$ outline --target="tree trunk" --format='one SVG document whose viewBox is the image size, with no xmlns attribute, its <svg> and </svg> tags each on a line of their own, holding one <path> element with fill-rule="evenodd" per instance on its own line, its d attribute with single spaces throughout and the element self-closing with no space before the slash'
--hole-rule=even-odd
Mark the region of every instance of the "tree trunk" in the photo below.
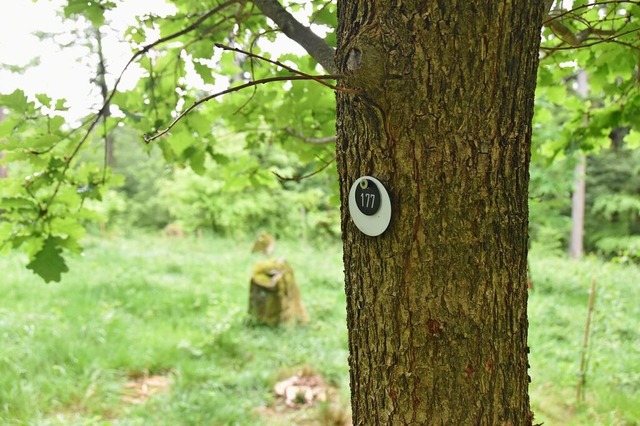
<svg viewBox="0 0 640 426">
<path fill-rule="evenodd" d="M 578 162 L 575 167 L 574 172 L 574 186 L 572 196 L 572 207 L 571 212 L 572 222 L 569 249 L 569 256 L 573 259 L 580 259 L 583 254 L 584 220 L 585 212 L 586 184 L 586 156 L 580 152 L 578 155 Z"/>
<path fill-rule="evenodd" d="M 0 179 L 8 177 L 7 176 L 7 169 L 5 165 L 0 164 Z M 0 108 L 0 122 L 2 122 L 4 115 L 2 108 Z M 4 156 L 4 154 L 1 150 L 0 153 L 0 159 L 1 161 Z"/>
<path fill-rule="evenodd" d="M 586 157 L 582 152 L 578 152 L 578 162 L 574 170 L 574 187 L 572 197 L 572 225 L 570 239 L 569 256 L 574 259 L 581 259 L 583 252 L 584 226 L 586 187 Z M 577 82 L 578 82 L 577 89 L 579 96 L 586 100 L 588 96 L 589 90 L 587 75 L 586 71 L 582 70 L 578 73 Z M 585 122 L 588 120 L 585 115 Z"/>
<path fill-rule="evenodd" d="M 7 170 L 6 166 L 0 164 L 0 179 L 6 178 L 8 174 L 7 175 Z M 1 161 L 4 156 L 4 153 L 2 152 L 0 152 L 0 159 Z"/>
<path fill-rule="evenodd" d="M 116 163 L 115 150 L 115 143 L 113 133 L 108 133 L 106 127 L 106 122 L 110 114 L 110 106 L 108 102 L 109 96 L 109 91 L 106 80 L 106 63 L 103 50 L 103 38 L 99 28 L 96 28 L 94 32 L 97 45 L 98 65 L 98 69 L 96 77 L 96 84 L 100 87 L 103 103 L 103 109 L 101 112 L 105 123 L 104 140 L 104 153 L 105 165 L 111 167 L 115 167 Z"/>
<path fill-rule="evenodd" d="M 343 75 L 342 87 L 359 93 L 339 92 L 337 98 L 337 159 L 343 207 L 342 218 L 353 419 L 355 425 L 376 424 L 526 425 L 532 423 L 528 397 L 527 298 L 528 166 L 540 31 L 544 10 L 543 2 L 528 0 L 518 2 L 391 0 L 337 1 L 339 18 L 337 65 Z M 363 174 L 377 177 L 390 192 L 393 209 L 390 227 L 379 237 L 368 237 L 358 230 L 349 217 L 347 198 L 351 184 Z"/>
</svg>

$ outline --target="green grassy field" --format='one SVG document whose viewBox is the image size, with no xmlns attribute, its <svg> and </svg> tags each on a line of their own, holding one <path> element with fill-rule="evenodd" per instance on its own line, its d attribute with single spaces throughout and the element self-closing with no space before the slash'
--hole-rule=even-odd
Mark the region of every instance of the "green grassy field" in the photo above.
<svg viewBox="0 0 640 426">
<path fill-rule="evenodd" d="M 537 421 L 544 421 L 545 425 L 640 425 L 640 267 L 604 263 L 593 258 L 577 262 L 555 257 L 545 257 L 533 252 L 531 258 L 531 266 L 534 282 L 534 291 L 530 293 L 529 303 L 531 384 L 530 394 Z M 577 405 L 576 385 L 579 379 L 579 370 L 592 280 L 596 280 L 596 300 L 591 322 L 589 346 L 587 351 L 586 390 L 584 402 Z"/>
<path fill-rule="evenodd" d="M 0 425 L 214 425 L 339 424 L 348 406 L 347 338 L 340 244 L 317 247 L 279 242 L 275 255 L 286 258 L 293 267 L 311 322 L 304 327 L 274 329 L 247 323 L 248 282 L 253 264 L 261 257 L 249 253 L 250 241 L 171 239 L 143 236 L 137 239 L 89 240 L 85 256 L 70 261 L 70 270 L 61 283 L 44 284 L 24 268 L 25 260 L 17 256 L 0 257 Z M 623 425 L 640 424 L 640 271 L 635 267 L 606 264 L 595 261 L 573 262 L 550 257 L 532 256 L 532 266 L 535 288 L 530 297 L 531 397 L 537 420 L 546 424 Z M 316 371 L 334 388 L 332 402 L 298 412 L 280 407 L 273 396 L 273 384 L 301 369 Z M 598 281 L 598 297 L 593 320 L 585 403 L 576 406 L 575 391 L 591 277 Z"/>
</svg>

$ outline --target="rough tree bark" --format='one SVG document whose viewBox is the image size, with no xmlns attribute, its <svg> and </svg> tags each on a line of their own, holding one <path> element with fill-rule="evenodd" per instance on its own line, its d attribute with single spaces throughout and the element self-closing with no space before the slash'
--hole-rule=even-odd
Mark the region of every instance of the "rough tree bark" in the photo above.
<svg viewBox="0 0 640 426">
<path fill-rule="evenodd" d="M 338 0 L 339 31 L 336 64 L 345 77 L 340 84 L 360 94 L 337 93 L 337 157 L 343 208 L 342 217 L 353 418 L 356 425 L 375 424 L 527 425 L 532 423 L 528 397 L 527 300 L 528 165 L 540 31 L 545 9 L 544 1 L 526 0 L 518 2 L 393 0 Z M 380 237 L 368 237 L 357 230 L 349 218 L 347 197 L 351 183 L 361 175 L 373 175 L 383 182 L 392 195 L 393 214 L 390 228 Z"/>
</svg>

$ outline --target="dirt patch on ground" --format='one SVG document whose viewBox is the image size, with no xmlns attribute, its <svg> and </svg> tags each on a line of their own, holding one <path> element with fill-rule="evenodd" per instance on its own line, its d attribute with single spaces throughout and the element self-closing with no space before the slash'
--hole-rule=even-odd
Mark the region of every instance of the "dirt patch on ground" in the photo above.
<svg viewBox="0 0 640 426">
<path fill-rule="evenodd" d="M 168 392 L 170 388 L 170 380 L 169 376 L 161 375 L 141 375 L 139 376 L 135 376 L 125 383 L 122 399 L 123 402 L 128 404 L 139 405 L 143 404 L 154 395 L 161 393 Z"/>
<path fill-rule="evenodd" d="M 269 420 L 269 424 L 278 425 L 341 426 L 350 426 L 352 422 L 348 407 L 341 399 L 339 391 L 324 380 L 319 374 L 307 369 L 303 370 L 276 383 L 273 388 L 274 398 L 273 402 L 268 405 L 257 409 L 260 416 Z"/>
</svg>

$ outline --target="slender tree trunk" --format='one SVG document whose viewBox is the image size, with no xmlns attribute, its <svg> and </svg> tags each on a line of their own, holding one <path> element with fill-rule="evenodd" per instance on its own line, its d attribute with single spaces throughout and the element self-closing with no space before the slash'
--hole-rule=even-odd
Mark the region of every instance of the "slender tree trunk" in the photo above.
<svg viewBox="0 0 640 426">
<path fill-rule="evenodd" d="M 580 152 L 574 171 L 574 185 L 572 197 L 572 209 L 571 211 L 572 223 L 570 240 L 569 255 L 572 259 L 580 259 L 583 254 L 584 217 L 585 213 L 586 181 L 586 156 Z"/>
<path fill-rule="evenodd" d="M 544 11 L 543 1 L 527 0 L 518 2 L 391 0 L 338 1 L 339 20 L 337 66 L 346 77 L 341 85 L 358 93 L 339 92 L 337 98 L 337 158 L 343 207 L 342 218 L 353 419 L 355 424 L 531 425 L 528 393 L 527 300 L 528 165 L 540 29 Z M 363 235 L 350 220 L 347 199 L 350 186 L 362 174 L 377 177 L 390 192 L 393 209 L 390 227 L 378 238 Z"/>
<path fill-rule="evenodd" d="M 102 41 L 102 35 L 99 28 L 96 28 L 94 33 L 96 38 L 98 61 L 98 70 L 96 78 L 96 83 L 100 88 L 104 106 L 103 110 L 101 112 L 105 126 L 107 120 L 110 115 L 110 106 L 107 102 L 109 95 L 109 91 L 106 80 L 106 63 L 103 50 Z M 105 127 L 104 140 L 104 156 L 106 165 L 112 167 L 116 166 L 115 145 L 114 137 L 112 133 L 108 133 Z"/>
<path fill-rule="evenodd" d="M 0 179 L 5 178 L 8 176 L 6 166 L 0 164 Z M 2 108 L 0 108 L 0 122 L 2 122 L 4 115 Z M 0 153 L 0 159 L 1 161 L 4 156 L 4 154 L 1 150 Z"/>
<path fill-rule="evenodd" d="M 2 165 L 0 165 L 0 179 L 6 178 L 8 175 L 6 166 Z M 1 161 L 4 156 L 4 153 L 2 152 L 0 152 L 0 159 Z"/>
<path fill-rule="evenodd" d="M 572 226 L 570 239 L 569 256 L 574 259 L 580 259 L 583 254 L 584 220 L 585 212 L 586 184 L 586 157 L 581 151 L 578 155 L 578 162 L 574 170 L 574 188 L 572 196 Z M 577 93 L 585 100 L 588 96 L 589 90 L 587 74 L 583 69 L 578 74 L 578 82 Z"/>
</svg>

